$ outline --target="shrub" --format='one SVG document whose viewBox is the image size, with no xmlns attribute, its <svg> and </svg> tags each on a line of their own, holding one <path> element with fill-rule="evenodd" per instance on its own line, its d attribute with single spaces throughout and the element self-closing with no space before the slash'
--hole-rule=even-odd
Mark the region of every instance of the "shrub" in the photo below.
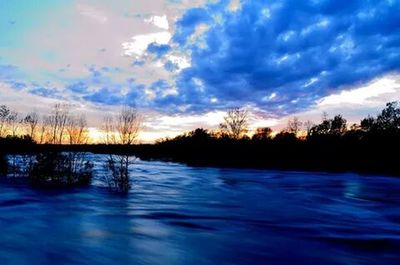
<svg viewBox="0 0 400 265">
<path fill-rule="evenodd" d="M 36 159 L 33 163 L 29 173 L 29 177 L 34 185 L 45 186 L 76 186 L 87 185 L 90 183 L 92 176 L 93 164 L 87 160 L 85 154 L 79 153 L 71 153 L 49 152 L 36 155 Z"/>
</svg>

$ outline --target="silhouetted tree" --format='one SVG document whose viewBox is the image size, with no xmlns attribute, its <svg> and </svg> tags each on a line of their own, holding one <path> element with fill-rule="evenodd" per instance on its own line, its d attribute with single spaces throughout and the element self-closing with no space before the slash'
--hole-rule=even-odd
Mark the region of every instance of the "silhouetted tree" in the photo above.
<svg viewBox="0 0 400 265">
<path fill-rule="evenodd" d="M 287 128 L 287 132 L 291 133 L 297 136 L 301 129 L 301 127 L 303 124 L 297 117 L 293 117 L 293 118 L 288 120 Z"/>
<path fill-rule="evenodd" d="M 50 139 L 49 139 L 52 144 L 62 144 L 65 131 L 69 116 L 70 105 L 66 104 L 55 104 L 52 113 L 48 116 L 46 117 L 45 122 L 49 129 Z"/>
<path fill-rule="evenodd" d="M 330 121 L 330 128 L 329 133 L 339 135 L 344 133 L 347 129 L 347 121 L 341 115 L 337 115 L 331 120 Z"/>
<path fill-rule="evenodd" d="M 11 111 L 10 110 L 7 106 L 3 105 L 1 105 L 0 108 L 0 137 L 5 137 L 7 133 L 7 124 L 9 115 Z"/>
<path fill-rule="evenodd" d="M 238 139 L 248 132 L 248 111 L 244 109 L 238 108 L 234 108 L 229 110 L 228 109 L 227 116 L 224 117 L 224 122 L 220 124 L 220 128 L 223 133 L 227 135 L 233 139 Z"/>
<path fill-rule="evenodd" d="M 191 132 L 190 132 L 188 136 L 196 141 L 203 141 L 207 140 L 211 137 L 207 130 L 206 130 L 202 128 L 197 128 L 197 129 Z"/>
<path fill-rule="evenodd" d="M 25 117 L 23 121 L 24 123 L 27 127 L 28 131 L 28 135 L 33 139 L 35 139 L 36 133 L 37 128 L 39 124 L 39 115 L 35 112 L 31 112 Z"/>
<path fill-rule="evenodd" d="M 311 121 L 309 120 L 305 122 L 304 125 L 306 130 L 307 136 L 310 136 L 311 130 L 315 124 Z"/>
<path fill-rule="evenodd" d="M 86 144 L 88 140 L 88 135 L 87 122 L 85 117 L 83 116 L 69 116 L 67 121 L 66 128 L 66 132 L 69 144 Z"/>
<path fill-rule="evenodd" d="M 386 104 L 386 107 L 377 118 L 376 121 L 377 125 L 380 130 L 384 130 L 393 132 L 399 130 L 400 128 L 400 109 L 398 106 L 398 102 L 390 102 Z"/>
<path fill-rule="evenodd" d="M 327 135 L 340 135 L 344 133 L 346 131 L 347 127 L 347 121 L 341 115 L 337 115 L 332 119 L 328 119 L 325 114 L 324 117 L 321 123 L 312 127 L 311 128 L 308 136 Z"/>
<path fill-rule="evenodd" d="M 39 144 L 43 144 L 51 141 L 48 141 L 50 137 L 49 136 L 49 127 L 47 126 L 48 124 L 48 118 L 45 116 L 43 116 L 42 121 L 39 125 L 39 128 L 37 140 Z"/>
<path fill-rule="evenodd" d="M 257 128 L 255 133 L 252 137 L 253 140 L 261 141 L 270 140 L 272 135 L 272 129 L 268 127 L 263 127 L 265 128 Z"/>
<path fill-rule="evenodd" d="M 118 116 L 106 118 L 104 128 L 106 136 L 105 140 L 107 144 L 119 144 L 125 146 L 129 146 L 135 144 L 137 139 L 140 127 L 140 118 L 136 108 L 128 107 L 124 107 L 121 111 Z M 105 177 L 106 182 L 112 189 L 123 192 L 127 192 L 130 187 L 130 181 L 129 166 L 137 159 L 127 154 L 116 155 L 110 154 L 105 166 L 107 173 Z"/>
<path fill-rule="evenodd" d="M 360 125 L 361 129 L 367 132 L 369 132 L 377 128 L 376 121 L 374 117 L 368 116 L 368 117 L 361 120 Z"/>
<path fill-rule="evenodd" d="M 7 124 L 11 133 L 12 136 L 15 137 L 17 136 L 18 130 L 22 121 L 19 119 L 19 115 L 17 112 L 13 111 L 11 111 L 8 116 L 7 120 Z"/>
<path fill-rule="evenodd" d="M 274 140 L 274 141 L 282 144 L 282 143 L 286 144 L 296 142 L 294 141 L 298 140 L 298 139 L 294 133 L 291 133 L 284 130 L 275 135 Z"/>
</svg>

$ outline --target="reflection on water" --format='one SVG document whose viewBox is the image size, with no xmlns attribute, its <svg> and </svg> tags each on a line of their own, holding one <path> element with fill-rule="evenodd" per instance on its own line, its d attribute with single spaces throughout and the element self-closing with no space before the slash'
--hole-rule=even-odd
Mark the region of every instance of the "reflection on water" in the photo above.
<svg viewBox="0 0 400 265">
<path fill-rule="evenodd" d="M 94 181 L 92 187 L 65 191 L 50 191 L 33 189 L 23 183 L 9 183 L 3 180 L 0 184 L 0 264 L 302 264 L 398 264 L 400 244 L 400 179 L 377 176 L 361 176 L 353 174 L 331 174 L 249 170 L 194 168 L 172 163 L 138 161 L 132 168 L 133 172 L 132 188 L 129 194 L 123 195 L 110 192 L 100 181 Z M 102 175 L 100 161 L 96 175 Z"/>
</svg>

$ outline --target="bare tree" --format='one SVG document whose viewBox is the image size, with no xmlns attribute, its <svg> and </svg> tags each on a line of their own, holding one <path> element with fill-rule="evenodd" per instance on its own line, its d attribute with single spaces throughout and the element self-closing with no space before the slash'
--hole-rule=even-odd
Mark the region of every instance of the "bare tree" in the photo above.
<svg viewBox="0 0 400 265">
<path fill-rule="evenodd" d="M 223 134 L 225 134 L 234 139 L 239 139 L 245 134 L 248 132 L 248 111 L 245 109 L 238 108 L 234 108 L 229 110 L 228 109 L 227 116 L 224 117 L 224 122 L 220 124 L 220 128 Z"/>
<path fill-rule="evenodd" d="M 69 143 L 70 144 L 83 144 L 87 143 L 88 138 L 88 134 L 87 123 L 85 116 L 81 116 L 77 117 L 73 116 L 69 116 L 68 119 L 66 127 L 67 135 Z"/>
<path fill-rule="evenodd" d="M 50 134 L 49 130 L 50 126 L 50 118 L 47 116 L 43 116 L 42 121 L 39 125 L 39 132 L 38 138 L 37 140 L 39 144 L 48 143 L 50 143 Z"/>
<path fill-rule="evenodd" d="M 104 134 L 103 133 L 104 140 L 103 138 L 104 143 L 109 144 L 115 144 L 116 142 L 116 140 L 114 128 L 114 120 L 112 116 L 109 116 L 104 118 L 104 124 L 102 127 Z"/>
<path fill-rule="evenodd" d="M 28 135 L 29 135 L 31 139 L 35 139 L 36 133 L 37 128 L 39 124 L 39 115 L 35 112 L 31 112 L 25 117 L 23 121 L 24 123 L 27 127 L 28 131 Z"/>
<path fill-rule="evenodd" d="M 297 117 L 293 117 L 293 118 L 288 120 L 287 131 L 287 132 L 292 133 L 296 135 L 299 133 L 303 124 Z"/>
<path fill-rule="evenodd" d="M 306 130 L 307 136 L 309 136 L 311 132 L 312 127 L 315 125 L 312 121 L 308 120 L 304 123 L 304 125 Z"/>
<path fill-rule="evenodd" d="M 8 117 L 10 113 L 10 109 L 6 106 L 5 105 L 1 105 L 0 108 L 0 137 L 5 137 L 7 133 L 7 125 Z"/>
<path fill-rule="evenodd" d="M 14 137 L 17 136 L 18 130 L 20 126 L 21 122 L 20 118 L 19 120 L 19 115 L 17 112 L 13 111 L 12 110 L 8 116 L 7 121 L 8 126 L 12 136 Z"/>
<path fill-rule="evenodd" d="M 49 128 L 50 134 L 50 142 L 53 144 L 62 144 L 66 127 L 67 121 L 68 121 L 70 105 L 66 104 L 55 104 L 52 113 L 46 118 L 46 122 Z"/>
<path fill-rule="evenodd" d="M 109 117 L 105 119 L 105 123 L 103 127 L 106 135 L 105 138 L 107 144 L 120 144 L 125 146 L 129 146 L 135 144 L 138 136 L 141 121 L 137 111 L 135 108 L 124 107 L 117 117 Z M 105 179 L 109 186 L 113 189 L 124 192 L 128 191 L 130 187 L 130 180 L 129 167 L 135 160 L 135 158 L 126 154 L 118 155 L 114 155 L 110 154 L 106 164 L 107 173 Z"/>
</svg>

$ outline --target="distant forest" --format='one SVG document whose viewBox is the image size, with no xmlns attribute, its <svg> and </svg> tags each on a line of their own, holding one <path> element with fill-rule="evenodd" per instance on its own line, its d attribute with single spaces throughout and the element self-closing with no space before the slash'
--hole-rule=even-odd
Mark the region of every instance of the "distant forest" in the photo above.
<svg viewBox="0 0 400 265">
<path fill-rule="evenodd" d="M 171 139 L 163 139 L 153 144 L 135 144 L 140 125 L 136 113 L 127 118 L 132 120 L 123 120 L 123 115 L 116 118 L 116 126 L 111 126 L 113 119 L 105 120 L 104 129 L 109 131 L 104 144 L 87 144 L 87 131 L 85 118 L 71 116 L 60 106 L 56 106 L 54 112 L 40 123 L 37 114 L 31 114 L 22 119 L 11 118 L 17 115 L 4 106 L 0 107 L 0 143 L 2 156 L 13 153 L 27 153 L 60 152 L 64 151 L 132 155 L 148 160 L 154 159 L 186 163 L 195 166 L 242 167 L 301 170 L 338 171 L 350 171 L 380 174 L 400 175 L 398 154 L 400 146 L 400 108 L 398 102 L 391 102 L 375 117 L 369 116 L 361 120 L 359 124 L 349 125 L 341 114 L 329 119 L 325 114 L 319 124 L 303 123 L 297 118 L 292 118 L 285 129 L 275 134 L 270 127 L 258 128 L 250 138 L 248 129 L 249 125 L 248 112 L 244 109 L 237 108 L 229 110 L 218 131 L 210 131 L 200 128 Z M 21 136 L 17 133 L 23 126 L 27 133 Z M 130 124 L 130 128 L 124 128 L 125 124 Z M 4 134 L 8 127 L 8 135 Z"/>
</svg>

